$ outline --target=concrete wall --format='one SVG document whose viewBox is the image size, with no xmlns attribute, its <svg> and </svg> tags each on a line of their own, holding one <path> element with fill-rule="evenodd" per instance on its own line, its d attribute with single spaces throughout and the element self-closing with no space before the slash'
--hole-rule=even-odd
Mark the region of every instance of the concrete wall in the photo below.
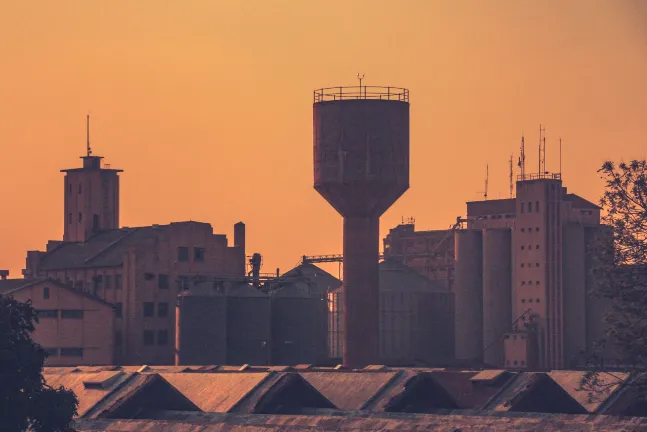
<svg viewBox="0 0 647 432">
<path fill-rule="evenodd" d="M 483 330 L 484 360 L 486 364 L 498 367 L 504 367 L 504 351 L 503 340 L 505 334 L 511 330 L 512 318 L 512 297 L 511 287 L 512 279 L 511 264 L 512 260 L 511 253 L 511 231 L 507 229 L 485 229 L 483 233 Z"/>
<path fill-rule="evenodd" d="M 580 352 L 586 352 L 586 323 L 587 319 L 586 300 L 585 235 L 583 226 L 576 223 L 564 225 L 563 238 L 563 284 L 564 306 L 564 353 L 566 366 L 575 367 L 579 364 Z"/>
<path fill-rule="evenodd" d="M 456 274 L 454 287 L 455 303 L 455 355 L 458 360 L 481 360 L 483 353 L 483 322 L 482 259 L 482 232 L 475 230 L 466 230 L 454 232 L 455 246 L 455 270 Z"/>
<path fill-rule="evenodd" d="M 68 365 L 107 365 L 113 363 L 114 332 L 114 313 L 111 306 L 76 293 L 72 290 L 60 287 L 47 281 L 42 281 L 11 294 L 15 299 L 23 302 L 31 299 L 33 307 L 38 310 L 49 311 L 57 316 L 51 317 L 41 316 L 33 334 L 33 339 L 46 349 L 53 350 L 45 362 L 45 366 Z M 82 317 L 67 317 L 61 311 L 72 311 L 77 314 L 82 310 Z M 68 355 L 69 349 L 80 349 L 83 351 Z M 49 298 L 45 298 L 47 291 Z"/>
</svg>

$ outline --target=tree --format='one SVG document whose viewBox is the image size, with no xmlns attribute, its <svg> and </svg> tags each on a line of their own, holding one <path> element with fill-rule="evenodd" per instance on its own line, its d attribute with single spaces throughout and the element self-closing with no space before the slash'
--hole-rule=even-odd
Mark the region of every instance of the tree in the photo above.
<svg viewBox="0 0 647 432">
<path fill-rule="evenodd" d="M 610 309 L 604 318 L 606 330 L 606 339 L 598 342 L 602 345 L 612 346 L 618 361 L 630 371 L 647 371 L 647 162 L 643 160 L 635 160 L 628 163 L 622 162 L 618 164 L 608 161 L 604 163 L 599 172 L 605 181 L 605 191 L 599 203 L 603 209 L 602 222 L 609 229 L 608 236 L 601 236 L 595 244 L 590 254 L 594 285 L 592 295 L 606 299 L 610 305 Z M 597 392 L 613 385 L 613 373 L 608 372 L 598 356 L 591 358 L 590 370 L 581 382 L 581 389 Z M 599 375 L 605 371 L 605 377 Z"/>
<path fill-rule="evenodd" d="M 43 349 L 31 339 L 31 334 L 34 330 L 34 323 L 38 323 L 36 312 L 29 301 L 24 303 L 15 300 L 11 297 L 0 295 L 0 432 L 22 432 L 28 430 L 36 432 L 57 432 L 70 431 L 72 422 L 77 413 L 78 400 L 73 392 L 62 387 L 54 388 L 47 385 L 42 374 L 43 365 L 47 355 Z"/>
</svg>

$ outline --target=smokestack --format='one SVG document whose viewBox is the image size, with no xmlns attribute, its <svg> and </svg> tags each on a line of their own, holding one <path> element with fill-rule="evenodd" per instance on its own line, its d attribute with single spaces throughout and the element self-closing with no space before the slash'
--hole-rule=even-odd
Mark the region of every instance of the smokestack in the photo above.
<svg viewBox="0 0 647 432">
<path fill-rule="evenodd" d="M 239 222 L 234 225 L 234 247 L 238 247 L 238 252 L 240 269 L 239 271 L 243 276 L 245 273 L 246 258 L 246 254 L 245 247 L 246 249 L 245 230 L 245 225 L 243 222 Z"/>
</svg>

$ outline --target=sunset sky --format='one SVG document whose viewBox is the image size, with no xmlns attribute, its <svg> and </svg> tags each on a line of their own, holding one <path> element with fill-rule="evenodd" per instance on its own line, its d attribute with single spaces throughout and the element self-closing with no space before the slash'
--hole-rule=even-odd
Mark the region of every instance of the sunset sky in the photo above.
<svg viewBox="0 0 647 432">
<path fill-rule="evenodd" d="M 563 176 L 569 190 L 596 202 L 603 188 L 596 171 L 605 159 L 645 158 L 647 151 L 647 1 L 599 0 L 452 0 L 254 1 L 232 0 L 56 0 L 22 1 L 0 0 L 0 265 L 18 278 L 27 250 L 44 249 L 47 240 L 63 238 L 63 168 L 76 168 L 85 149 L 85 114 L 91 111 L 93 151 L 121 170 L 121 224 L 127 227 L 190 220 L 209 222 L 232 240 L 233 224 L 241 220 L 247 224 L 247 253 L 260 252 L 264 257 L 263 272 L 294 267 L 302 254 L 341 253 L 343 220 L 312 188 L 312 90 L 321 87 L 357 84 L 356 73 L 365 73 L 365 84 L 409 87 L 411 100 L 411 188 L 381 219 L 382 237 L 404 217 L 415 216 L 417 229 L 444 229 L 465 212 L 465 202 L 482 198 L 486 163 L 490 174 L 489 198 L 508 197 L 508 162 L 511 152 L 517 160 L 521 134 L 526 134 L 527 171 L 536 172 L 539 123 L 546 125 L 548 170 L 558 171 L 558 138 L 563 139 Z"/>
</svg>

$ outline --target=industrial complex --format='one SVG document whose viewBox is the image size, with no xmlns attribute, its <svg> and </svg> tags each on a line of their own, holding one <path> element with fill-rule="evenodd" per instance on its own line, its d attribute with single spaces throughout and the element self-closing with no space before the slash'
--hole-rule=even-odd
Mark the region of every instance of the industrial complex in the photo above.
<svg viewBox="0 0 647 432">
<path fill-rule="evenodd" d="M 43 251 L 28 251 L 22 279 L 10 278 L 7 271 L 0 271 L 0 293 L 32 302 L 40 317 L 33 338 L 47 350 L 45 377 L 48 384 L 71 387 L 80 398 L 79 430 L 137 430 L 159 420 L 207 430 L 266 430 L 270 423 L 292 431 L 289 419 L 309 416 L 309 428 L 335 423 L 337 430 L 374 430 L 387 424 L 394 430 L 445 430 L 449 421 L 458 431 L 485 420 L 500 430 L 559 430 L 564 424 L 577 430 L 615 430 L 629 423 L 616 420 L 592 424 L 588 414 L 646 416 L 645 407 L 628 387 L 638 375 L 620 374 L 617 383 L 607 385 L 603 399 L 596 404 L 574 389 L 591 354 L 613 362 L 613 349 L 600 352 L 595 342 L 604 337 L 603 316 L 609 305 L 591 295 L 590 250 L 608 237 L 597 205 L 567 190 L 560 172 L 549 173 L 540 159 L 538 173 L 526 173 L 523 138 L 517 180 L 510 171 L 510 198 L 467 202 L 465 213 L 436 230 L 418 231 L 412 218 L 389 230 L 380 253 L 379 218 L 409 187 L 409 91 L 405 88 L 360 86 L 319 89 L 314 92 L 314 188 L 343 218 L 343 254 L 303 257 L 300 265 L 285 272 L 261 273 L 262 254 L 246 252 L 245 223 L 236 223 L 232 242 L 207 223 L 193 221 L 125 228 L 119 224 L 120 170 L 109 167 L 88 147 L 80 168 L 65 169 L 63 240 L 49 241 Z M 316 265 L 325 262 L 343 262 L 343 277 L 337 278 Z"/>
</svg>

